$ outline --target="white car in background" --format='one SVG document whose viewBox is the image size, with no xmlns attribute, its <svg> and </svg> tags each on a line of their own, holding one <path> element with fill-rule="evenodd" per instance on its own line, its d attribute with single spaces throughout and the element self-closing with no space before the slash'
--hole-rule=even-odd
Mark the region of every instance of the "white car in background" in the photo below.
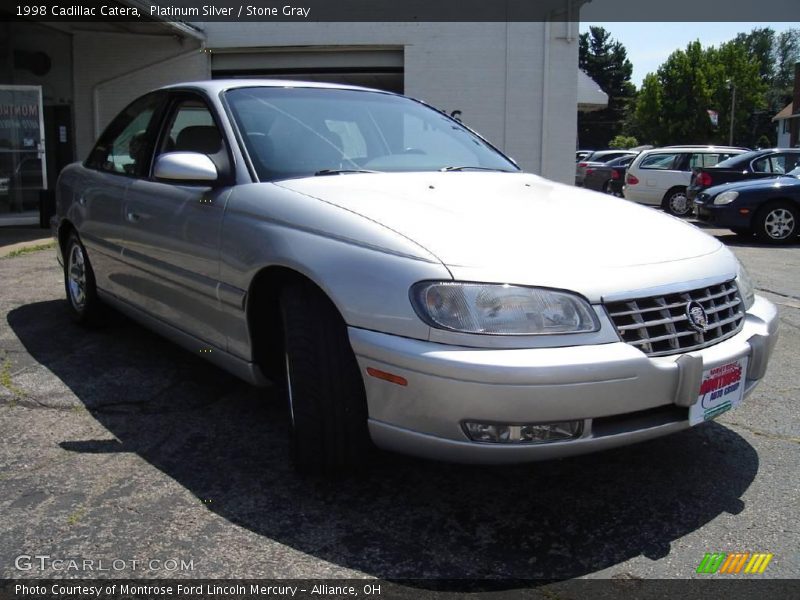
<svg viewBox="0 0 800 600">
<path fill-rule="evenodd" d="M 688 216 L 692 211 L 692 205 L 687 196 L 687 189 L 690 183 L 693 167 L 710 167 L 733 156 L 747 152 L 745 148 L 722 146 L 689 146 L 671 146 L 643 151 L 628 168 L 623 194 L 626 199 L 643 204 L 662 207 L 666 212 L 676 216 Z"/>
</svg>

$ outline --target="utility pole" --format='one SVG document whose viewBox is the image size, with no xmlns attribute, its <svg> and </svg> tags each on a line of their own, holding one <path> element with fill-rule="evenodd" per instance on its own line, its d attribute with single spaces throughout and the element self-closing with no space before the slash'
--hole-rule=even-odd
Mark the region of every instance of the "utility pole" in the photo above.
<svg viewBox="0 0 800 600">
<path fill-rule="evenodd" d="M 729 146 L 733 146 L 734 119 L 735 117 L 736 88 L 735 83 L 731 80 L 727 80 L 732 90 L 732 92 L 730 118 L 729 142 Z"/>
</svg>

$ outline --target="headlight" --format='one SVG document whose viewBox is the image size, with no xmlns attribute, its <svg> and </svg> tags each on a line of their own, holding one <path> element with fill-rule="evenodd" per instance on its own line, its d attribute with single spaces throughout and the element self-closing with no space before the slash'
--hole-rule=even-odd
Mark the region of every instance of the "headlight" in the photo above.
<svg viewBox="0 0 800 600">
<path fill-rule="evenodd" d="M 713 205 L 725 205 L 730 203 L 735 200 L 739 196 L 738 192 L 734 191 L 727 191 L 718 195 L 714 198 Z"/>
<path fill-rule="evenodd" d="M 507 285 L 451 282 L 421 282 L 412 286 L 410 294 L 413 305 L 420 318 L 433 327 L 466 333 L 504 335 L 540 335 L 594 332 L 599 330 L 600 325 L 589 303 L 577 295 L 555 290 Z"/>
<path fill-rule="evenodd" d="M 735 281 L 737 285 L 744 304 L 745 310 L 749 310 L 754 303 L 755 297 L 755 287 L 751 278 L 743 265 L 739 262 L 739 271 Z"/>
</svg>

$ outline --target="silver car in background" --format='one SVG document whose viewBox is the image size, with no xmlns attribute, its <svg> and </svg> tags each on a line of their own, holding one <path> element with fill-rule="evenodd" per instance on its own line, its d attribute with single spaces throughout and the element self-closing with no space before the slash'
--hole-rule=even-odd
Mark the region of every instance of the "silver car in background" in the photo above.
<svg viewBox="0 0 800 600">
<path fill-rule="evenodd" d="M 77 321 L 94 320 L 102 300 L 252 384 L 279 383 L 289 407 L 292 456 L 299 469 L 334 470 L 353 468 L 364 461 L 371 445 L 440 460 L 489 463 L 529 461 L 599 450 L 652 438 L 702 423 L 739 404 L 764 375 L 777 333 L 776 307 L 756 294 L 746 272 L 725 245 L 688 224 L 625 201 L 565 186 L 525 173 L 482 138 L 441 112 L 400 95 L 352 87 L 281 81 L 221 80 L 166 87 L 136 100 L 110 124 L 85 162 L 69 166 L 59 177 L 54 225 L 69 304 Z"/>
</svg>

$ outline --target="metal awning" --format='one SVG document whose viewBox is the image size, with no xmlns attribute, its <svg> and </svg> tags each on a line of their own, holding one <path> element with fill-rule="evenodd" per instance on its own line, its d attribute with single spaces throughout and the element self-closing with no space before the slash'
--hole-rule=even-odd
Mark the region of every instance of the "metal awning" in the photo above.
<svg viewBox="0 0 800 600">
<path fill-rule="evenodd" d="M 577 73 L 578 82 L 577 93 L 577 102 L 579 111 L 586 112 L 603 109 L 607 107 L 609 97 L 600 87 L 597 83 L 582 70 L 578 68 Z"/>
</svg>

